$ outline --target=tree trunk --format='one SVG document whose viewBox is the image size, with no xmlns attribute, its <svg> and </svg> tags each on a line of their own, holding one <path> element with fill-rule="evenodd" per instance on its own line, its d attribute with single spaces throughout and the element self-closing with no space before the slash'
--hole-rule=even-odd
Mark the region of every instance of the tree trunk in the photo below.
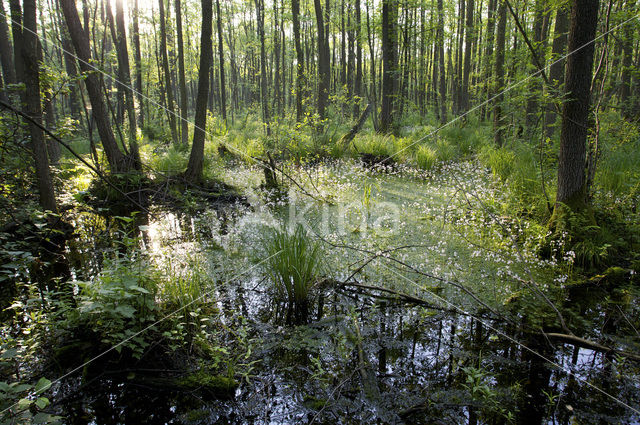
<svg viewBox="0 0 640 425">
<path fill-rule="evenodd" d="M 362 81 L 363 77 L 362 54 L 362 44 L 361 23 L 360 0 L 355 0 L 355 32 L 356 54 L 356 74 L 354 86 L 354 96 L 361 98 L 362 96 Z M 360 113 L 360 98 L 355 102 L 354 109 L 354 117 L 357 117 Z"/>
<path fill-rule="evenodd" d="M 218 49 L 219 57 L 220 87 L 220 108 L 225 125 L 227 121 L 226 90 L 225 76 L 224 61 L 224 57 L 222 29 L 222 19 L 220 5 L 219 0 L 216 0 L 217 27 L 218 35 Z"/>
<path fill-rule="evenodd" d="M 630 98 L 631 92 L 631 74 L 639 71 L 636 69 L 632 69 L 633 53 L 633 27 L 628 22 L 623 28 L 621 40 L 623 57 L 622 62 L 621 87 L 620 94 L 620 102 L 622 110 L 622 114 L 625 119 L 631 119 L 631 102 Z M 635 13 L 633 9 L 635 1 L 627 1 L 627 9 Z"/>
<path fill-rule="evenodd" d="M 180 98 L 180 130 L 181 142 L 185 148 L 188 144 L 188 107 L 185 73 L 184 47 L 183 42 L 182 15 L 181 6 L 181 0 L 175 0 L 174 4 L 176 19 L 177 45 L 178 51 L 178 82 Z"/>
<path fill-rule="evenodd" d="M 466 22 L 465 37 L 464 63 L 463 68 L 463 77 L 460 104 L 460 112 L 464 113 L 468 111 L 470 106 L 469 93 L 469 81 L 471 66 L 471 55 L 473 48 L 473 37 L 474 33 L 473 24 L 474 0 L 467 0 Z"/>
<path fill-rule="evenodd" d="M 505 85 L 505 74 L 504 69 L 505 51 L 506 31 L 507 9 L 506 4 L 504 0 L 499 0 L 500 4 L 498 10 L 498 23 L 496 37 L 495 68 L 496 81 L 495 86 L 492 91 L 492 97 L 496 96 L 494 100 L 495 104 L 493 111 L 494 115 L 493 127 L 494 135 L 494 141 L 496 146 L 501 147 L 504 141 L 504 120 L 502 116 L 502 104 L 504 100 L 503 92 Z"/>
<path fill-rule="evenodd" d="M 0 59 L 4 81 L 5 85 L 11 84 L 15 84 L 16 78 L 12 47 L 9 38 L 8 28 L 6 18 L 5 19 L 6 13 L 4 7 L 4 2 L 0 0 L 0 12 L 3 16 L 0 16 Z"/>
<path fill-rule="evenodd" d="M 490 84 L 490 80 L 492 72 L 492 62 L 494 43 L 494 36 L 496 8 L 497 2 L 496 0 L 489 0 L 488 4 L 487 31 L 485 44 L 483 77 L 484 81 L 484 94 L 489 100 L 491 95 Z M 481 118 L 483 121 L 486 117 L 487 107 L 483 105 L 481 113 Z"/>
<path fill-rule="evenodd" d="M 23 76 L 25 84 L 26 113 L 40 125 L 42 121 L 39 75 L 38 44 L 36 21 L 36 0 L 24 0 L 24 29 L 21 42 L 24 72 Z M 31 144 L 35 165 L 40 204 L 44 210 L 56 212 L 57 208 L 50 172 L 46 146 L 43 130 L 34 123 L 30 121 L 28 125 L 31 137 Z"/>
<path fill-rule="evenodd" d="M 72 42 L 79 60 L 79 65 L 81 70 L 85 75 L 85 83 L 92 107 L 92 114 L 95 122 L 112 172 L 116 173 L 123 172 L 128 172 L 131 168 L 131 162 L 119 149 L 116 141 L 109 121 L 107 108 L 101 90 L 100 80 L 94 68 L 89 65 L 91 58 L 88 35 L 83 29 L 81 25 L 74 0 L 60 0 L 60 2 Z"/>
<path fill-rule="evenodd" d="M 268 96 L 269 96 L 267 82 L 265 37 L 264 28 L 264 0 L 255 0 L 256 11 L 257 15 L 257 30 L 260 43 L 260 96 L 262 108 L 262 116 L 267 136 L 271 136 L 270 121 L 271 119 L 270 114 Z"/>
<path fill-rule="evenodd" d="M 10 8 L 10 13 L 12 22 L 11 26 L 12 30 L 14 53 L 15 83 L 23 82 L 24 74 L 24 63 L 22 55 L 22 12 L 20 2 L 20 0 L 9 0 Z"/>
<path fill-rule="evenodd" d="M 330 61 L 330 53 L 328 41 L 328 26 L 325 26 L 324 14 L 320 0 L 314 0 L 314 5 L 318 34 L 318 67 L 317 71 L 318 79 L 317 109 L 319 117 L 319 122 L 316 126 L 317 131 L 321 132 L 324 127 L 324 122 L 326 118 L 326 107 L 328 103 L 328 91 L 331 78 Z"/>
<path fill-rule="evenodd" d="M 138 119 L 140 127 L 144 127 L 144 99 L 142 85 L 142 66 L 140 42 L 139 23 L 139 15 L 138 0 L 134 0 L 133 20 L 133 38 L 134 50 L 135 72 L 135 87 L 137 92 L 139 113 L 139 119 Z"/>
<path fill-rule="evenodd" d="M 123 8 L 123 0 L 116 0 L 116 20 L 117 34 L 116 47 L 118 58 L 118 73 L 120 82 L 119 87 L 124 94 L 125 109 L 127 113 L 129 126 L 129 144 L 132 157 L 135 162 L 134 165 L 137 169 L 141 169 L 141 164 L 137 139 L 137 128 L 135 111 L 134 96 L 131 86 L 130 68 Z"/>
<path fill-rule="evenodd" d="M 165 88 L 167 103 L 167 114 L 173 143 L 178 143 L 178 138 L 175 114 L 174 103 L 173 89 L 167 49 L 167 36 L 165 16 L 164 5 L 164 0 L 159 0 L 159 13 L 161 38 L 160 43 L 160 47 L 162 59 L 162 65 L 165 83 Z"/>
<path fill-rule="evenodd" d="M 549 89 L 553 98 L 560 98 L 561 92 L 561 88 L 564 83 L 564 77 L 565 59 L 559 59 L 565 54 L 567 42 L 567 34 L 569 23 L 569 17 L 570 11 L 565 3 L 557 10 L 554 31 L 554 38 L 552 46 L 552 64 L 549 71 L 549 79 L 551 86 Z M 547 106 L 545 116 L 545 137 L 550 138 L 554 135 L 554 125 L 556 121 L 556 110 L 554 104 L 552 103 Z"/>
<path fill-rule="evenodd" d="M 294 42 L 296 54 L 296 122 L 302 122 L 304 117 L 303 105 L 302 98 L 303 100 L 304 80 L 304 55 L 300 38 L 300 22 L 299 18 L 300 10 L 300 4 L 299 0 L 291 0 Z"/>
<path fill-rule="evenodd" d="M 544 59 L 543 55 L 544 51 L 543 42 L 543 28 L 544 16 L 546 12 L 545 8 L 546 0 L 536 0 L 535 8 L 533 41 L 532 43 L 533 49 L 531 61 L 532 69 L 538 69 L 538 64 L 544 64 Z M 529 92 L 526 107 L 526 126 L 530 131 L 538 123 L 539 103 L 539 98 L 543 89 L 540 77 L 536 75 L 530 80 L 529 87 Z"/>
<path fill-rule="evenodd" d="M 382 50 L 384 71 L 383 72 L 383 80 L 381 110 L 380 115 L 380 132 L 387 133 L 394 130 L 394 112 L 396 101 L 398 82 L 397 57 L 397 25 L 398 5 L 397 0 L 383 0 L 382 5 Z"/>
<path fill-rule="evenodd" d="M 201 0 L 202 14 L 202 22 L 198 88 L 196 102 L 194 133 L 191 152 L 187 169 L 185 173 L 185 177 L 188 181 L 197 182 L 202 179 L 202 175 L 204 152 L 205 133 L 207 112 L 207 105 L 209 85 L 209 70 L 212 64 L 212 28 L 213 10 L 212 0 Z"/>
<path fill-rule="evenodd" d="M 444 15 L 443 0 L 438 0 L 438 14 L 437 43 L 439 52 L 438 57 L 439 79 L 440 103 L 440 122 L 444 125 L 447 121 L 446 94 L 446 82 L 444 50 Z"/>
<path fill-rule="evenodd" d="M 575 52 L 567 58 L 565 78 L 566 82 L 565 92 L 567 99 L 562 106 L 562 121 L 558 173 L 558 186 L 554 216 L 555 220 L 559 218 L 561 205 L 565 205 L 573 211 L 580 211 L 586 207 L 587 201 L 585 172 L 586 160 L 586 145 L 589 126 L 588 120 L 594 48 L 592 41 L 595 37 L 599 4 L 597 0 L 572 0 L 572 7 L 568 46 L 568 51 Z"/>
</svg>

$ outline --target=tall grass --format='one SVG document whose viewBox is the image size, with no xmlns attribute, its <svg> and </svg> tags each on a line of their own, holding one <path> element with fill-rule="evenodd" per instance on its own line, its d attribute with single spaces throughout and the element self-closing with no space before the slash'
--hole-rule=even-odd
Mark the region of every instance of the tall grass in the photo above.
<svg viewBox="0 0 640 425">
<path fill-rule="evenodd" d="M 285 319 L 287 324 L 302 324 L 308 322 L 309 310 L 312 299 L 312 292 L 321 275 L 321 251 L 318 243 L 312 241 L 302 226 L 298 225 L 292 233 L 284 229 L 275 229 L 267 241 L 267 254 L 270 258 L 268 262 L 268 270 L 274 286 L 276 302 L 285 309 Z"/>
</svg>

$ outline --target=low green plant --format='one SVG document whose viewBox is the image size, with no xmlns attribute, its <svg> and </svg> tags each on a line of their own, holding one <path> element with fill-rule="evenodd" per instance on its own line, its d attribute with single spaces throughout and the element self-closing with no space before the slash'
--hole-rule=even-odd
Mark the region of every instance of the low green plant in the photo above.
<svg viewBox="0 0 640 425">
<path fill-rule="evenodd" d="M 418 167 L 424 170 L 428 170 L 432 169 L 435 165 L 437 161 L 437 152 L 432 148 L 428 146 L 423 145 L 418 148 L 415 154 L 415 159 Z"/>
<path fill-rule="evenodd" d="M 274 285 L 276 301 L 280 305 L 284 306 L 286 313 L 285 319 L 287 324 L 302 324 L 308 321 L 309 312 L 314 286 L 318 283 L 321 273 L 321 252 L 319 244 L 311 239 L 302 226 L 298 225 L 293 232 L 289 232 L 285 229 L 275 229 L 267 241 L 268 271 Z"/>
<path fill-rule="evenodd" d="M 129 261 L 107 263 L 103 272 L 94 280 L 90 282 L 78 282 L 80 293 L 77 299 L 78 309 L 69 309 L 65 328 L 72 331 L 79 327 L 89 329 L 94 333 L 101 343 L 111 346 L 115 346 L 116 352 L 121 352 L 123 348 L 129 349 L 135 358 L 140 358 L 149 344 L 147 334 L 135 335 L 154 320 L 157 307 L 155 301 L 156 284 L 150 278 L 148 274 L 142 272 L 142 268 L 138 272 L 136 265 Z"/>
</svg>

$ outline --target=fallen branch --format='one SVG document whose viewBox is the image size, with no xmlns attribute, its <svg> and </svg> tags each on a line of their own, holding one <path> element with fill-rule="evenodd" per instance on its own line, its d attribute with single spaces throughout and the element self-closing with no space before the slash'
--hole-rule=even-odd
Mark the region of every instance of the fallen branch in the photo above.
<svg viewBox="0 0 640 425">
<path fill-rule="evenodd" d="M 339 144 L 340 146 L 347 147 L 354 138 L 356 134 L 360 131 L 372 109 L 372 105 L 370 102 L 360 116 L 358 120 L 348 133 L 347 133 L 340 139 Z"/>
<path fill-rule="evenodd" d="M 633 353 L 604 346 L 600 344 L 574 335 L 555 333 L 542 333 L 545 337 L 551 340 L 555 340 L 573 345 L 579 347 L 585 348 L 600 352 L 608 353 L 612 352 L 634 360 L 640 361 L 640 354 Z"/>
</svg>

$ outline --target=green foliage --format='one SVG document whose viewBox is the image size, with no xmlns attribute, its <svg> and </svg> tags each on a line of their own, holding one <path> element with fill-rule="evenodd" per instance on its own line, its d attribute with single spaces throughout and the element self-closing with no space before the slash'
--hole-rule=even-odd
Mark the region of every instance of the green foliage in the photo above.
<svg viewBox="0 0 640 425">
<path fill-rule="evenodd" d="M 66 322 L 63 327 L 73 332 L 76 328 L 91 329 L 101 343 L 110 346 L 115 346 L 116 352 L 121 352 L 123 348 L 129 349 L 134 357 L 140 358 L 149 344 L 150 333 L 135 335 L 140 331 L 148 326 L 154 320 L 157 309 L 155 301 L 156 285 L 149 273 L 147 266 L 126 260 L 108 261 L 102 273 L 93 282 L 77 282 L 81 289 L 78 299 L 78 309 L 68 309 Z"/>
<path fill-rule="evenodd" d="M 602 116 L 602 127 L 600 131 L 600 139 L 601 156 L 598 163 L 595 182 L 596 188 L 606 192 L 613 192 L 617 197 L 624 196 L 632 198 L 638 196 L 640 184 L 640 146 L 640 130 L 637 125 L 628 122 L 617 114 L 609 113 Z"/>
<path fill-rule="evenodd" d="M 514 152 L 504 147 L 498 148 L 492 145 L 486 145 L 480 150 L 479 157 L 480 161 L 491 169 L 493 174 L 505 182 L 511 175 L 514 168 L 516 157 Z"/>
<path fill-rule="evenodd" d="M 173 144 L 164 149 L 158 149 L 158 153 L 150 153 L 147 155 L 151 168 L 159 172 L 169 175 L 175 175 L 185 171 L 188 163 L 188 152 L 181 146 Z"/>
<path fill-rule="evenodd" d="M 0 381 L 0 425 L 22 423 L 52 424 L 59 423 L 61 418 L 43 411 L 50 403 L 49 399 L 43 395 L 51 388 L 51 381 L 43 377 L 32 383 L 25 382 L 22 378 L 12 382 Z M 0 370 L 10 369 L 16 369 L 24 359 L 24 351 L 17 340 L 10 338 L 6 338 L 0 349 Z"/>
<path fill-rule="evenodd" d="M 429 170 L 433 168 L 437 161 L 437 152 L 429 146 L 420 146 L 417 150 L 415 156 L 418 167 L 424 170 Z"/>
<path fill-rule="evenodd" d="M 276 301 L 286 308 L 286 322 L 290 324 L 299 324 L 307 322 L 312 295 L 312 291 L 320 279 L 321 271 L 321 252 L 319 244 L 311 239 L 302 226 L 298 225 L 292 233 L 284 229 L 274 229 L 269 239 L 265 242 L 269 258 L 268 265 L 268 271 L 274 285 Z"/>
</svg>

